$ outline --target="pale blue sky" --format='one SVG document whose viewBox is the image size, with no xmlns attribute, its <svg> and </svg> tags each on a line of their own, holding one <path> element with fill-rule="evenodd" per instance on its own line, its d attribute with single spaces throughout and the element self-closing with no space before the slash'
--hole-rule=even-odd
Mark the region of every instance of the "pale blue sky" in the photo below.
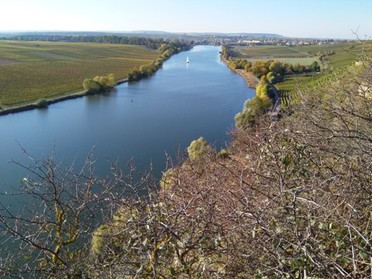
<svg viewBox="0 0 372 279">
<path fill-rule="evenodd" d="M 151 30 L 175 32 L 220 32 L 275 33 L 292 37 L 350 38 L 355 38 L 351 30 L 358 30 L 358 35 L 362 38 L 372 38 L 372 0 L 57 0 L 0 0 L 0 31 L 35 31 L 39 30 L 68 31 L 124 31 Z"/>
</svg>

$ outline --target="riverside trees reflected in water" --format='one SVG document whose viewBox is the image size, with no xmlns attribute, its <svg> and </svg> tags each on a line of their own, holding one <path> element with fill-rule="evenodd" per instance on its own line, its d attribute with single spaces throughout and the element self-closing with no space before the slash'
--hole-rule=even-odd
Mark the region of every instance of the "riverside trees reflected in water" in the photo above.
<svg viewBox="0 0 372 279">
<path fill-rule="evenodd" d="M 242 78 L 234 74 L 219 61 L 219 47 L 207 46 L 196 46 L 192 50 L 175 55 L 165 62 L 162 68 L 153 77 L 136 82 L 119 85 L 110 93 L 71 100 L 51 105 L 48 109 L 34 110 L 0 117 L 0 175 L 2 179 L 1 190 L 5 191 L 18 184 L 20 179 L 26 176 L 23 170 L 7 162 L 12 160 L 19 161 L 26 160 L 20 146 L 36 158 L 48 155 L 55 145 L 56 160 L 68 163 L 75 160 L 77 165 L 82 164 L 86 156 L 93 148 L 96 161 L 96 170 L 101 176 L 109 171 L 108 160 L 124 164 L 132 158 L 139 169 L 145 170 L 152 163 L 155 176 L 159 177 L 165 166 L 165 152 L 172 155 L 185 150 L 191 141 L 202 136 L 217 148 L 224 147 L 229 138 L 227 131 L 234 126 L 234 115 L 240 111 L 246 99 L 254 96 L 254 90 L 248 88 Z M 186 56 L 190 58 L 190 64 L 185 64 Z"/>
<path fill-rule="evenodd" d="M 45 210 L 30 220 L 12 216 L 6 208 L 1 208 L 1 225 L 5 226 L 17 219 L 15 228 L 7 226 L 8 232 L 23 240 L 23 247 L 32 247 L 44 251 L 35 256 L 40 268 L 37 272 L 59 278 L 65 277 L 94 278 L 122 276 L 148 278 L 190 278 L 301 277 L 306 278 L 309 273 L 320 278 L 343 277 L 368 277 L 370 273 L 370 256 L 371 208 L 370 204 L 371 120 L 369 116 L 371 98 L 368 90 L 371 79 L 370 60 L 360 65 L 351 65 L 348 73 L 338 73 L 338 79 L 326 80 L 321 84 L 307 89 L 292 107 L 291 113 L 283 115 L 281 121 L 273 122 L 268 115 L 257 115 L 259 122 L 245 124 L 233 133 L 234 139 L 227 152 L 217 155 L 201 137 L 188 147 L 189 159 L 167 171 L 160 184 L 145 174 L 136 186 L 129 171 L 121 171 L 116 164 L 111 164 L 112 178 L 97 178 L 90 174 L 91 165 L 95 165 L 90 157 L 86 162 L 83 171 L 70 176 L 69 167 L 60 179 L 53 159 L 36 163 L 36 167 L 29 169 L 32 173 L 41 172 L 36 180 L 22 179 L 27 194 L 35 195 Z M 75 218 L 96 198 L 104 202 L 99 213 L 109 219 L 93 228 L 89 222 L 89 208 L 85 218 Z M 75 240 L 76 231 L 91 236 L 91 245 L 75 250 L 68 248 Z M 84 189 L 96 186 L 104 188 L 99 192 L 88 191 L 85 195 Z M 82 197 L 71 205 L 69 204 L 79 193 Z M 77 186 L 70 200 L 68 190 Z M 126 190 L 131 196 L 119 194 L 118 190 Z M 31 255 L 21 254 L 26 262 Z M 42 187 L 52 189 L 44 194 Z M 31 225 L 36 225 L 36 229 L 26 230 Z M 147 190 L 144 196 L 138 189 Z M 62 182 L 62 187 L 56 187 L 58 181 Z M 41 240 L 42 246 L 33 239 Z"/>
<path fill-rule="evenodd" d="M 137 170 L 142 171 L 152 166 L 154 176 L 159 178 L 166 165 L 166 153 L 174 157 L 178 151 L 184 151 L 191 141 L 202 136 L 218 149 L 224 146 L 229 139 L 227 131 L 234 126 L 234 115 L 241 110 L 245 100 L 254 95 L 254 91 L 248 88 L 241 77 L 234 74 L 219 61 L 219 47 L 198 46 L 189 51 L 175 55 L 152 77 L 138 82 L 126 83 L 118 86 L 108 93 L 84 97 L 51 105 L 46 109 L 29 111 L 0 117 L 0 174 L 2 178 L 1 191 L 9 194 L 18 188 L 28 193 L 11 200 L 7 194 L 0 197 L 3 206 L 1 215 L 7 225 L 17 220 L 16 211 L 27 204 L 27 212 L 23 212 L 25 220 L 32 214 L 27 226 L 5 229 L 13 235 L 19 233 L 24 237 L 31 236 L 25 242 L 24 256 L 31 259 L 32 249 L 36 247 L 47 255 L 39 258 L 38 269 L 65 267 L 66 257 L 74 257 L 76 241 L 90 235 L 97 224 L 96 219 L 101 220 L 115 212 L 115 208 L 106 208 L 105 203 L 110 199 L 115 187 L 120 184 L 126 192 L 119 195 L 135 195 L 137 190 L 129 191 L 128 184 L 141 190 L 141 184 L 132 184 L 125 179 L 132 179 L 133 168 L 122 167 L 132 158 Z M 115 176 L 115 183 L 111 184 L 104 179 L 97 181 L 96 176 L 104 177 L 113 172 Z M 100 189 L 96 188 L 97 193 L 89 198 L 91 191 L 97 184 L 109 189 L 99 196 Z M 12 262 L 14 254 L 9 248 L 4 246 L 1 252 L 4 256 L 10 250 L 11 256 L 3 258 Z M 41 206 L 46 214 L 36 213 Z M 116 167 L 125 169 L 129 174 L 120 172 Z M 190 57 L 190 63 L 185 64 L 186 57 Z M 105 208 L 105 214 L 96 208 Z M 93 148 L 93 155 L 86 159 Z M 31 235 L 27 232 L 38 232 Z M 109 202 L 114 206 L 117 202 Z M 94 212 L 101 213 L 94 216 Z M 118 163 L 111 164 L 107 161 Z"/>
</svg>

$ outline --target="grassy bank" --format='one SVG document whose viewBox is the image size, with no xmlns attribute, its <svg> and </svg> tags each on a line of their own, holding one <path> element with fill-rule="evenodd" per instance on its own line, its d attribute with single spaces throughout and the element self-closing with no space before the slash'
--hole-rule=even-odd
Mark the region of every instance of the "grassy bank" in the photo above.
<svg viewBox="0 0 372 279">
<path fill-rule="evenodd" d="M 82 83 L 85 78 L 114 73 L 118 80 L 126 78 L 128 73 L 135 67 L 150 63 L 159 56 L 159 52 L 142 46 L 87 43 L 25 42 L 0 41 L 0 107 L 5 108 L 34 102 L 41 98 L 53 98 L 62 96 L 72 92 L 77 92 L 82 90 Z"/>
</svg>

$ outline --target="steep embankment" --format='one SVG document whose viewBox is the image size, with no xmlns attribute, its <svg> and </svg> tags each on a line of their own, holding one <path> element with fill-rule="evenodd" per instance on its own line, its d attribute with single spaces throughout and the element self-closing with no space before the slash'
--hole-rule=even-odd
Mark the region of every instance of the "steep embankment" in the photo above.
<svg viewBox="0 0 372 279">
<path fill-rule="evenodd" d="M 372 66 L 369 60 L 359 68 L 353 67 L 339 79 L 302 92 L 298 101 L 291 109 L 292 113 L 278 122 L 273 122 L 264 115 L 250 125 L 241 127 L 233 133 L 233 141 L 228 150 L 217 154 L 203 140 L 195 141 L 188 151 L 193 154 L 183 164 L 168 171 L 163 178 L 160 191 L 152 194 L 150 199 L 133 202 L 129 208 L 123 207 L 123 212 L 133 212 L 124 217 L 122 228 L 115 221 L 115 238 L 108 241 L 110 234 L 99 236 L 108 246 L 106 251 L 102 243 L 99 259 L 95 263 L 101 275 L 106 266 L 115 264 L 115 271 L 130 270 L 136 275 L 144 277 L 156 274 L 167 277 L 209 278 L 213 277 L 230 278 L 256 277 L 261 278 L 305 277 L 309 276 L 322 278 L 339 277 L 370 277 L 372 226 L 371 220 L 372 170 L 372 136 L 372 101 L 369 96 L 372 84 Z M 130 253 L 107 256 L 111 246 Z"/>
</svg>

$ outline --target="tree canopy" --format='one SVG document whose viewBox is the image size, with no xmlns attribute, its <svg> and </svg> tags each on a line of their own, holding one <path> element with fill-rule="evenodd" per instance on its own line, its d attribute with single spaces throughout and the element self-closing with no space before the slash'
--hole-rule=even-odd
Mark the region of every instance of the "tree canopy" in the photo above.
<svg viewBox="0 0 372 279">
<path fill-rule="evenodd" d="M 108 90 L 112 88 L 116 85 L 115 75 L 112 73 L 105 76 L 97 76 L 92 79 L 88 78 L 84 79 L 83 84 L 83 88 L 89 93 L 97 93 L 102 92 Z"/>
</svg>

